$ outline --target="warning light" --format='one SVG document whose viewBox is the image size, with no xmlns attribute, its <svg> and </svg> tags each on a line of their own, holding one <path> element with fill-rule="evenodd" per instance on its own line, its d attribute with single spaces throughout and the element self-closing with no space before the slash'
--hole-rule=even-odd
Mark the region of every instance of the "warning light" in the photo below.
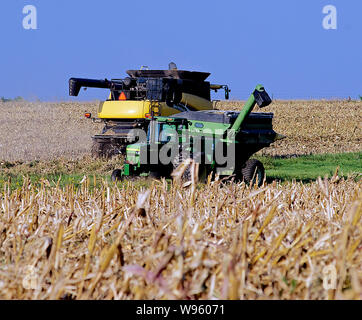
<svg viewBox="0 0 362 320">
<path fill-rule="evenodd" d="M 91 113 L 85 113 L 85 117 L 87 118 L 91 118 Z"/>
<path fill-rule="evenodd" d="M 121 92 L 120 97 L 119 95 L 119 100 L 122 101 L 123 100 L 127 100 L 127 98 L 124 92 Z"/>
<path fill-rule="evenodd" d="M 145 118 L 149 119 L 153 118 L 152 117 L 150 113 L 146 113 L 148 114 L 145 114 Z"/>
</svg>

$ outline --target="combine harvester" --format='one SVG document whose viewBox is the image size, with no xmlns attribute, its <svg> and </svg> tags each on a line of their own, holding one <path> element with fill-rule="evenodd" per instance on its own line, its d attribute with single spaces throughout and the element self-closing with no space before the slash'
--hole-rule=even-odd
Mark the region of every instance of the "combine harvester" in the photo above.
<svg viewBox="0 0 362 320">
<path fill-rule="evenodd" d="M 101 133 L 92 137 L 93 141 L 92 152 L 93 157 L 110 157 L 116 154 L 124 154 L 126 146 L 135 141 L 130 138 L 131 129 L 141 129 L 147 131 L 151 118 L 158 116 L 169 116 L 181 112 L 207 110 L 213 110 L 213 104 L 210 98 L 210 91 L 225 90 L 225 98 L 229 99 L 229 89 L 227 85 L 211 85 L 206 80 L 211 73 L 178 70 L 174 63 L 169 63 L 169 70 L 150 70 L 144 69 L 127 71 L 128 76 L 124 79 L 100 80 L 73 78 L 69 79 L 69 96 L 78 96 L 80 89 L 88 87 L 110 89 L 109 99 L 100 103 L 97 118 L 93 118 L 89 112 L 84 115 L 95 122 L 104 122 L 104 127 Z"/>
</svg>

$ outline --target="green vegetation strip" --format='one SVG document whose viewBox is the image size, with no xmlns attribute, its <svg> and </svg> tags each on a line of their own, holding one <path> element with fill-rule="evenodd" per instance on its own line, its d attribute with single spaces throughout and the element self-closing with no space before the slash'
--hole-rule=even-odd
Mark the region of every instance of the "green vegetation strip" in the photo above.
<svg viewBox="0 0 362 320">
<path fill-rule="evenodd" d="M 259 156 L 252 157 L 259 159 L 265 166 L 268 183 L 274 180 L 285 181 L 290 181 L 294 180 L 308 183 L 320 177 L 332 177 L 339 167 L 338 174 L 341 177 L 351 177 L 358 181 L 362 174 L 362 167 L 361 158 L 362 152 L 356 153 L 329 154 L 317 155 L 281 157 Z M 106 181 L 111 182 L 110 176 L 112 172 L 113 168 L 120 167 L 120 162 L 114 161 L 111 163 L 97 161 L 98 167 L 91 162 L 83 163 L 76 163 L 71 171 L 64 166 L 52 163 L 52 169 L 44 173 L 44 169 L 46 163 L 33 163 L 10 166 L 8 162 L 3 166 L 0 172 L 0 188 L 10 179 L 12 188 L 17 188 L 21 187 L 25 176 L 28 176 L 30 180 L 33 184 L 40 184 L 42 179 L 48 180 L 51 186 L 55 186 L 58 184 L 61 188 L 69 184 L 73 184 L 77 187 L 81 187 L 81 182 L 84 176 L 89 176 L 90 188 L 94 187 L 94 176 L 97 187 L 101 186 L 102 181 Z M 150 180 L 145 179 L 135 180 L 136 185 L 147 186 Z"/>
<path fill-rule="evenodd" d="M 262 161 L 265 167 L 268 180 L 276 180 L 287 181 L 295 179 L 296 180 L 305 182 L 309 182 L 318 178 L 319 176 L 323 178 L 324 176 L 332 177 L 339 166 L 338 175 L 347 178 L 348 176 L 360 179 L 362 172 L 362 167 L 361 158 L 362 152 L 357 153 L 325 154 L 302 156 L 292 156 L 287 158 L 269 157 L 258 156 L 257 158 Z"/>
</svg>

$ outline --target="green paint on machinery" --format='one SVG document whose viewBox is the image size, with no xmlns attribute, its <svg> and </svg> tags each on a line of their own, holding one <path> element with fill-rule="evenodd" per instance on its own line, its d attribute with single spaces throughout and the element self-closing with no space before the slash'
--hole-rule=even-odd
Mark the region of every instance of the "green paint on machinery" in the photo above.
<svg viewBox="0 0 362 320">
<path fill-rule="evenodd" d="M 286 138 L 273 130 L 272 123 L 273 113 L 251 113 L 256 104 L 261 108 L 268 106 L 272 101 L 262 85 L 258 84 L 240 112 L 215 110 L 191 111 L 183 112 L 167 117 L 158 116 L 151 119 L 146 133 L 138 135 L 138 142 L 127 146 L 125 163 L 122 169 L 113 170 L 112 181 L 121 180 L 128 177 L 135 176 L 169 177 L 173 171 L 184 161 L 189 158 L 199 164 L 199 172 L 200 178 L 204 178 L 211 174 L 217 174 L 222 177 L 232 176 L 237 180 L 244 180 L 248 183 L 256 183 L 260 186 L 264 179 L 264 168 L 261 162 L 249 158 L 256 152 L 268 146 L 277 140 Z M 190 170 L 185 170 L 182 177 L 186 180 L 190 178 Z"/>
</svg>

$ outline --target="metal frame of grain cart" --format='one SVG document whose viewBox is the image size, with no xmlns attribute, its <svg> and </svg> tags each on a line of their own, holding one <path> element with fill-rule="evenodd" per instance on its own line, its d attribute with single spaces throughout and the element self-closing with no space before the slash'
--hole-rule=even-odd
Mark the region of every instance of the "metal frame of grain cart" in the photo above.
<svg viewBox="0 0 362 320">
<path fill-rule="evenodd" d="M 101 80 L 74 78 L 69 79 L 69 96 L 78 96 L 80 89 L 88 87 L 110 89 L 108 100 L 100 103 L 98 111 L 98 117 L 92 117 L 91 112 L 84 115 L 96 122 L 104 122 L 104 127 L 101 133 L 93 136 L 92 156 L 97 157 L 109 157 L 115 154 L 122 154 L 128 144 L 135 142 L 129 132 L 136 128 L 146 130 L 150 119 L 156 116 L 169 116 L 181 112 L 190 111 L 209 110 L 213 109 L 213 104 L 210 98 L 210 90 L 216 91 L 222 88 L 225 92 L 225 98 L 228 99 L 230 90 L 227 85 L 219 85 L 211 84 L 206 80 L 211 73 L 179 70 L 174 63 L 169 63 L 169 70 L 152 70 L 144 69 L 127 71 L 128 77 L 123 79 Z"/>
<path fill-rule="evenodd" d="M 275 132 L 272 125 L 273 113 L 251 113 L 256 104 L 261 108 L 268 106 L 272 101 L 262 85 L 258 85 L 249 98 L 240 112 L 214 110 L 192 111 L 183 112 L 169 117 L 155 117 L 150 122 L 147 136 L 136 143 L 127 146 L 125 163 L 122 169 L 113 170 L 112 177 L 113 181 L 135 176 L 168 177 L 177 168 L 188 159 L 192 159 L 199 164 L 199 179 L 204 178 L 213 173 L 223 177 L 233 177 L 237 180 L 244 180 L 248 183 L 256 183 L 260 186 L 264 179 L 264 168 L 262 162 L 249 158 L 255 153 L 278 140 L 286 137 Z M 221 163 L 218 158 L 227 159 L 227 150 L 231 150 L 232 161 Z M 190 179 L 190 170 L 186 169 L 182 175 L 185 180 Z"/>
</svg>

